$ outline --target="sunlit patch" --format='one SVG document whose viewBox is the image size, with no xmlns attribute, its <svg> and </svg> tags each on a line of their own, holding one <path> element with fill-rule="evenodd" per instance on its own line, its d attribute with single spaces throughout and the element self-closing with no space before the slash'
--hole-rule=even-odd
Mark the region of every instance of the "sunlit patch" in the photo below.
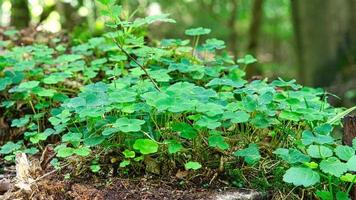
<svg viewBox="0 0 356 200">
<path fill-rule="evenodd" d="M 49 16 L 39 28 L 50 32 L 59 32 L 61 29 L 60 16 L 58 12 L 54 11 Z"/>
<path fill-rule="evenodd" d="M 42 14 L 43 10 L 42 6 L 37 4 L 38 5 L 33 5 L 32 9 L 31 10 L 33 15 L 36 16 L 40 16 Z"/>
<path fill-rule="evenodd" d="M 160 4 L 156 2 L 149 4 L 148 8 L 147 9 L 147 15 L 151 16 L 155 15 L 159 15 L 163 13 L 162 12 Z"/>
<path fill-rule="evenodd" d="M 89 12 L 88 8 L 87 8 L 83 6 L 78 9 L 78 14 L 83 17 L 88 16 Z"/>
<path fill-rule="evenodd" d="M 45 0 L 43 1 L 46 6 L 51 6 L 55 4 L 56 2 L 55 1 L 57 0 Z"/>
<path fill-rule="evenodd" d="M 1 6 L 1 10 L 2 10 L 0 17 L 0 22 L 2 26 L 8 26 L 10 24 L 11 14 L 11 5 L 10 1 L 6 0 L 8 1 L 4 1 Z"/>
</svg>

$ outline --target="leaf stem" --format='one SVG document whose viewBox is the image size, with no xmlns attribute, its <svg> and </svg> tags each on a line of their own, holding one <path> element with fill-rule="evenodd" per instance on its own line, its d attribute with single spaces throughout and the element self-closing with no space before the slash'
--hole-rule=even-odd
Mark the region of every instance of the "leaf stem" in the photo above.
<svg viewBox="0 0 356 200">
<path fill-rule="evenodd" d="M 356 181 L 356 176 L 355 176 L 347 189 L 346 193 L 350 194 L 349 193 L 351 192 L 352 186 L 353 186 L 355 181 Z"/>
<path fill-rule="evenodd" d="M 157 84 L 153 79 L 148 73 L 148 72 L 142 64 L 141 64 L 132 56 L 125 50 L 115 38 L 113 38 L 113 39 L 115 43 L 124 54 L 129 58 L 143 70 L 145 74 L 150 80 L 153 84 L 155 88 L 159 91 L 161 91 Z"/>
<path fill-rule="evenodd" d="M 196 38 L 192 53 L 193 57 L 195 54 L 195 52 L 197 47 L 199 43 L 200 36 L 198 35 Z"/>
<path fill-rule="evenodd" d="M 329 190 L 332 195 L 333 196 L 334 196 L 333 193 L 332 182 L 332 178 L 330 174 L 328 177 L 328 180 Z"/>
</svg>

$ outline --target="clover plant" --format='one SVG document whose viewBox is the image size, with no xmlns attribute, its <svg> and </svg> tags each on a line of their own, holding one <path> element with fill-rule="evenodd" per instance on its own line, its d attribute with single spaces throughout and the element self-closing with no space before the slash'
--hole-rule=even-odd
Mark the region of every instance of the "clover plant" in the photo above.
<svg viewBox="0 0 356 200">
<path fill-rule="evenodd" d="M 8 46 L 0 57 L 0 89 L 1 109 L 5 110 L 3 116 L 12 127 L 23 131 L 23 138 L 19 141 L 9 141 L 0 148 L 0 154 L 12 161 L 17 152 L 34 154 L 57 138 L 55 145 L 56 158 L 50 163 L 58 169 L 75 158 L 94 173 L 100 173 L 108 162 L 104 158 L 116 155 L 109 163 L 118 166 L 123 173 L 133 169 L 147 169 L 148 161 L 174 163 L 172 169 L 199 170 L 207 169 L 229 171 L 240 170 L 247 177 L 251 171 L 265 173 L 258 168 L 269 159 L 277 164 L 270 166 L 272 170 L 283 169 L 283 181 L 298 186 L 310 188 L 320 199 L 347 199 L 351 187 L 356 181 L 355 171 L 356 163 L 356 139 L 351 147 L 343 146 L 331 135 L 332 131 L 339 121 L 344 109 L 332 107 L 327 101 L 327 93 L 319 88 L 302 87 L 295 80 L 287 81 L 280 78 L 276 80 L 265 79 L 250 81 L 246 80 L 244 69 L 258 60 L 250 54 L 235 60 L 224 50 L 226 43 L 216 38 L 203 40 L 212 30 L 205 28 L 192 28 L 185 31 L 186 39 L 163 39 L 154 45 L 144 40 L 147 27 L 156 22 L 176 23 L 166 14 L 133 19 L 122 14 L 122 7 L 115 4 L 115 0 L 99 0 L 103 7 L 102 14 L 106 21 L 107 28 L 105 33 L 76 45 L 52 42 L 56 45 L 36 44 L 25 46 Z M 251 186 L 249 180 L 262 178 L 253 176 L 244 180 L 247 186 Z M 271 177 L 267 171 L 264 177 Z M 205 59 L 204 54 L 212 55 Z M 270 184 L 269 189 L 276 189 Z"/>
</svg>

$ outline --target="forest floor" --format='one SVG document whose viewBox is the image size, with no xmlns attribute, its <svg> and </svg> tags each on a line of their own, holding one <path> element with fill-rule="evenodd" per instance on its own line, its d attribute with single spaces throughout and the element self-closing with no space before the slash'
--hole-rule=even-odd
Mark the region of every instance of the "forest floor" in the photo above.
<svg viewBox="0 0 356 200">
<path fill-rule="evenodd" d="M 216 179 L 217 183 L 221 186 L 217 189 L 217 185 L 210 187 L 204 187 L 199 184 L 180 179 L 175 176 L 169 177 L 145 176 L 133 178 L 125 178 L 96 175 L 89 173 L 79 178 L 73 177 L 67 179 L 63 176 L 63 172 L 60 173 L 52 169 L 40 172 L 36 169 L 31 169 L 31 171 L 37 171 L 37 176 L 41 178 L 33 183 L 30 191 L 21 190 L 16 186 L 16 167 L 0 160 L 0 166 L 2 166 L 2 171 L 0 171 L 0 199 L 9 200 L 18 199 L 41 200 L 64 200 L 68 199 L 79 200 L 136 200 L 140 199 L 145 200 L 162 199 L 181 200 L 238 199 L 263 199 L 259 193 L 248 190 L 241 189 L 237 190 L 227 186 L 222 188 L 223 180 Z"/>
</svg>

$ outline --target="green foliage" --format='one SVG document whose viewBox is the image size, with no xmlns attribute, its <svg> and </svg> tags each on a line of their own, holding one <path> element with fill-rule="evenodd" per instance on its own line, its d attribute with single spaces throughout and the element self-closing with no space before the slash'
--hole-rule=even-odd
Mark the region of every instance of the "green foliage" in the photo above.
<svg viewBox="0 0 356 200">
<path fill-rule="evenodd" d="M 286 172 L 283 179 L 285 182 L 294 184 L 295 186 L 299 186 L 303 185 L 304 187 L 328 185 L 329 190 L 320 190 L 316 192 L 316 195 L 322 199 L 337 199 L 343 197 L 348 198 L 348 192 L 345 192 L 351 187 L 345 187 L 346 183 L 353 183 L 356 178 L 349 173 L 355 171 L 356 162 L 355 149 L 335 143 L 333 138 L 330 135 L 332 128 L 329 124 L 325 124 L 315 127 L 313 131 L 307 130 L 303 131 L 301 141 L 302 145 L 298 145 L 301 150 L 291 149 L 278 149 L 273 152 L 293 167 L 289 168 Z"/>
<path fill-rule="evenodd" d="M 206 28 L 200 27 L 196 28 L 187 29 L 185 32 L 185 34 L 191 36 L 196 36 L 209 34 L 211 31 L 211 30 Z"/>
<path fill-rule="evenodd" d="M 198 162 L 190 161 L 185 164 L 185 168 L 188 170 L 192 169 L 193 170 L 197 170 L 201 168 L 203 166 Z"/>
<path fill-rule="evenodd" d="M 158 150 L 158 144 L 155 142 L 149 139 L 139 139 L 137 140 L 136 140 L 133 146 L 134 149 L 139 150 L 140 153 L 143 154 L 149 154 L 156 153 Z"/>
<path fill-rule="evenodd" d="M 261 157 L 258 146 L 255 144 L 250 144 L 248 147 L 248 148 L 236 151 L 234 154 L 236 156 L 244 157 L 244 161 L 248 164 L 252 165 L 259 161 Z"/>
<path fill-rule="evenodd" d="M 308 187 L 313 185 L 319 182 L 320 181 L 320 177 L 318 173 L 309 168 L 301 167 L 293 167 L 289 169 L 288 169 L 283 177 L 283 181 L 287 182 L 288 183 L 292 183 L 297 186 L 301 186 Z"/>
<path fill-rule="evenodd" d="M 225 42 L 214 38 L 199 42 L 199 37 L 211 33 L 210 29 L 200 27 L 186 30 L 187 36 L 194 36 L 194 45 L 189 40 L 165 39 L 152 46 L 144 40 L 147 26 L 155 22 L 175 22 L 166 14 L 134 19 L 121 17 L 122 8 L 110 0 L 99 0 L 103 7 L 103 14 L 108 20 L 106 33 L 74 46 L 59 43 L 55 46 L 39 44 L 9 47 L 0 57 L 1 66 L 12 66 L 1 70 L 0 77 L 1 107 L 5 110 L 4 117 L 11 120 L 11 126 L 25 130 L 23 140 L 16 143 L 10 141 L 1 147 L 0 154 L 11 160 L 17 152 L 35 153 L 47 143 L 50 136 L 61 139 L 55 145 L 56 158 L 51 164 L 57 168 L 75 158 L 92 172 L 97 173 L 107 164 L 104 158 L 115 152 L 117 156 L 109 161 L 127 173 L 131 170 L 142 171 L 152 168 L 160 162 L 173 163 L 172 172 L 177 169 L 196 170 L 201 169 L 233 171 L 239 169 L 242 186 L 251 186 L 249 180 L 272 190 L 274 185 L 267 182 L 267 177 L 274 177 L 274 172 L 279 171 L 278 177 L 288 183 L 320 190 L 319 196 L 342 196 L 347 189 L 346 185 L 354 182 L 356 139 L 351 148 L 338 144 L 331 134 L 342 109 L 334 108 L 325 101 L 324 90 L 306 87 L 296 84 L 295 80 L 287 81 L 280 79 L 271 81 L 267 79 L 251 81 L 246 80 L 244 68 L 258 61 L 250 54 L 235 61 L 225 52 Z M 337 189 L 333 191 L 324 191 L 326 183 Z M 264 176 L 266 180 L 257 180 L 253 173 Z M 274 163 L 265 173 L 265 163 Z M 206 53 L 211 54 L 211 58 L 199 57 Z M 325 123 L 331 119 L 333 123 Z"/>
</svg>

